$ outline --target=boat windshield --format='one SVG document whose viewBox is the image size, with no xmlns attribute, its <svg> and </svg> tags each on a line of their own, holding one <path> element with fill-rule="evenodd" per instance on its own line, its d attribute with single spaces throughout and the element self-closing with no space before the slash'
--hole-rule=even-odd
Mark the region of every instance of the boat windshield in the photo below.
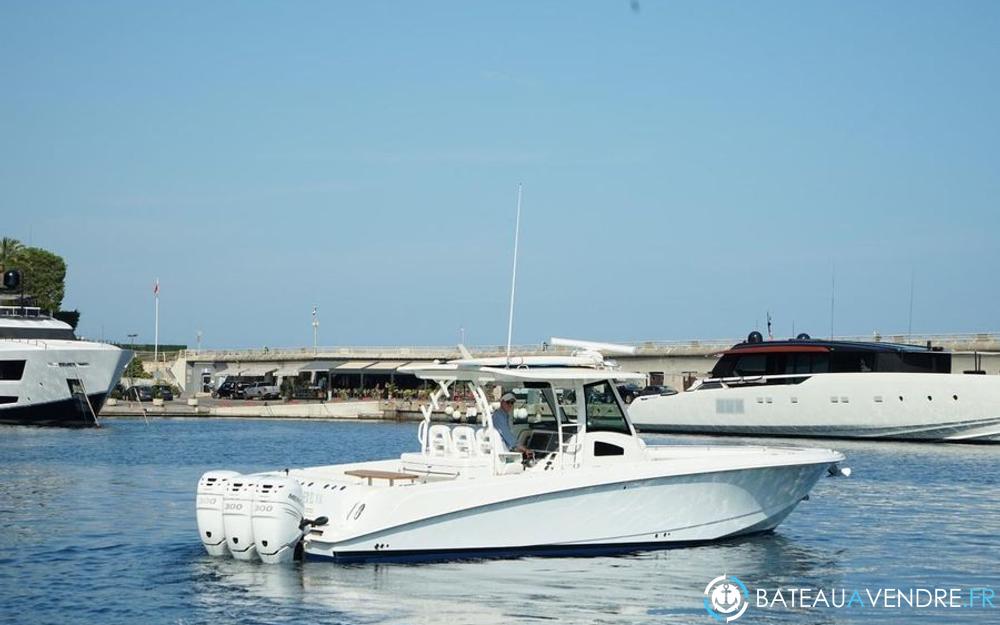
<svg viewBox="0 0 1000 625">
<path fill-rule="evenodd" d="M 586 403 L 587 425 L 587 431 L 597 431 L 614 432 L 628 435 L 632 434 L 620 404 L 617 399 L 610 383 L 606 381 L 599 381 L 584 386 Z"/>
<path fill-rule="evenodd" d="M 578 413 L 576 391 L 571 387 L 554 387 L 550 384 L 545 382 L 528 382 L 522 387 L 509 389 L 517 398 L 513 423 L 518 424 L 527 424 L 530 429 L 546 430 L 555 431 L 558 426 L 556 415 L 556 407 L 558 407 L 563 425 L 576 425 Z"/>
<path fill-rule="evenodd" d="M 534 383 L 530 382 L 521 387 L 509 389 L 517 398 L 513 420 L 514 424 L 526 424 L 532 429 L 548 429 L 555 430 L 557 426 L 554 406 L 556 405 L 554 399 L 555 395 L 551 386 L 546 383 Z"/>
<path fill-rule="evenodd" d="M 517 398 L 513 423 L 534 430 L 556 431 L 558 427 L 556 416 L 556 406 L 559 409 L 563 426 L 576 426 L 578 419 L 577 391 L 571 387 L 554 387 L 548 383 L 534 383 L 529 382 L 522 387 L 510 389 Z M 604 381 L 584 385 L 587 431 L 617 432 L 628 435 L 632 434 L 621 405 L 615 395 L 611 383 Z"/>
</svg>

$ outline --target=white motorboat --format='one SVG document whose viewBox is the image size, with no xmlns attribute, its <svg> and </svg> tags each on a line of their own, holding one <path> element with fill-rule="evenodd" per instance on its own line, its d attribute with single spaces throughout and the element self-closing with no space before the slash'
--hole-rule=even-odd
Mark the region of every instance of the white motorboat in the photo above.
<svg viewBox="0 0 1000 625">
<path fill-rule="evenodd" d="M 951 373 L 951 353 L 936 348 L 894 344 L 812 340 L 807 336 L 785 341 L 765 341 L 756 333 L 722 354 L 709 377 L 694 384 L 688 391 L 672 395 L 639 397 L 628 407 L 631 419 L 642 432 L 818 437 L 873 438 L 904 440 L 963 442 L 1000 442 L 1000 376 Z"/>
<path fill-rule="evenodd" d="M 44 314 L 37 307 L 3 306 L 0 310 L 0 424 L 84 427 L 98 425 L 97 416 L 108 394 L 117 382 L 132 356 L 132 352 L 112 345 L 76 339 L 71 326 Z"/>
<path fill-rule="evenodd" d="M 806 496 L 821 476 L 835 472 L 844 456 L 832 450 L 780 447 L 648 445 L 636 434 L 613 382 L 642 376 L 613 369 L 598 353 L 591 351 L 568 357 L 468 360 L 408 367 L 409 372 L 438 384 L 418 429 L 419 450 L 384 460 L 241 475 L 231 471 L 209 471 L 200 478 L 197 491 L 197 520 L 201 541 L 209 554 L 272 563 L 290 561 L 298 551 L 309 558 L 343 560 L 474 557 L 522 554 L 572 554 L 665 547 L 773 530 Z M 489 394 L 496 385 L 518 396 L 512 424 L 519 444 L 533 451 L 533 462 L 507 450 L 492 424 Z M 433 423 L 430 415 L 457 385 L 467 385 L 476 402 L 469 412 L 478 425 Z"/>
</svg>

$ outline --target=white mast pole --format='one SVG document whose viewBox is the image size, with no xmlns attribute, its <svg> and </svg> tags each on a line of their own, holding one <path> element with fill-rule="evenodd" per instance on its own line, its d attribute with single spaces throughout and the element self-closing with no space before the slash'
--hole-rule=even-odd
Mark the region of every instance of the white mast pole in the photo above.
<svg viewBox="0 0 1000 625">
<path fill-rule="evenodd" d="M 159 313 L 159 280 L 157 277 L 154 292 L 154 298 L 155 302 L 154 307 L 155 312 L 154 315 L 154 362 L 158 362 L 158 335 Z"/>
<path fill-rule="evenodd" d="M 522 186 L 519 182 L 517 196 L 515 234 L 512 279 L 510 301 L 507 342 L 506 349 L 506 366 L 509 367 L 511 350 L 514 304 L 518 251 L 519 229 L 521 210 Z"/>
<path fill-rule="evenodd" d="M 914 297 L 914 270 L 912 266 L 911 267 L 910 293 L 909 304 L 908 330 L 907 339 L 909 342 L 912 338 L 913 303 Z"/>
</svg>

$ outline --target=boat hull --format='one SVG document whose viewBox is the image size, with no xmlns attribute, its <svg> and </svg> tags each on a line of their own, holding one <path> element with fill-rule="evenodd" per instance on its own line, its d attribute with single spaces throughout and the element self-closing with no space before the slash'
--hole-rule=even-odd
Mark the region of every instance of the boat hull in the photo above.
<svg viewBox="0 0 1000 625">
<path fill-rule="evenodd" d="M 523 496 L 455 510 L 329 542 L 311 536 L 304 545 L 308 558 L 340 560 L 344 561 L 513 556 L 524 554 L 549 555 L 592 555 L 596 553 L 660 548 L 699 543 L 772 530 L 792 511 L 830 467 L 829 461 L 820 464 L 777 466 L 617 481 Z M 384 512 L 391 517 L 406 517 L 409 512 L 399 506 Z M 464 495 L 456 490 L 450 496 L 461 502 Z M 485 486 L 471 483 L 468 489 L 481 489 Z"/>
<path fill-rule="evenodd" d="M 87 401 L 79 394 L 68 398 L 51 402 L 35 403 L 0 410 L 0 424 L 9 425 L 43 426 L 48 427 L 95 427 L 95 421 L 87 405 Z M 105 401 L 106 397 L 105 393 L 88 394 L 88 399 L 95 412 L 99 412 Z"/>
<path fill-rule="evenodd" d="M 92 427 L 98 424 L 93 414 L 99 413 L 109 392 L 117 382 L 132 356 L 132 352 L 109 345 L 84 341 L 38 340 L 1 340 L 0 345 L 0 359 L 7 361 L 24 361 L 23 369 L 18 379 L 0 380 L 0 424 L 11 425 L 77 427 Z"/>
<path fill-rule="evenodd" d="M 854 438 L 895 440 L 1000 443 L 1000 376 L 981 376 L 949 374 L 870 373 L 817 374 L 799 384 L 755 385 L 687 391 L 676 395 L 639 398 L 629 407 L 629 416 L 642 432 L 766 436 Z"/>
</svg>

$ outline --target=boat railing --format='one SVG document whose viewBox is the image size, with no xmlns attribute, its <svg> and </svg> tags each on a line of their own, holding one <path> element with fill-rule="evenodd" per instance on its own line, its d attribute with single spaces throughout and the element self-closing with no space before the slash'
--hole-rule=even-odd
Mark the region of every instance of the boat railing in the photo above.
<svg viewBox="0 0 1000 625">
<path fill-rule="evenodd" d="M 815 373 L 797 373 L 795 374 L 767 374 L 747 376 L 738 376 L 711 378 L 706 378 L 700 381 L 698 388 L 706 384 L 713 383 L 719 383 L 729 386 L 736 386 L 760 384 L 765 384 L 772 380 L 785 380 L 800 379 L 803 381 L 815 375 Z M 690 390 L 697 390 L 697 388 L 693 388 Z"/>
<path fill-rule="evenodd" d="M 47 318 L 50 316 L 39 307 L 27 306 L 0 306 L 0 317 L 38 318 Z"/>
<path fill-rule="evenodd" d="M 48 343 L 44 340 L 28 338 L 5 338 L 4 342 L 18 343 L 35 346 L 44 349 L 49 349 Z"/>
</svg>

